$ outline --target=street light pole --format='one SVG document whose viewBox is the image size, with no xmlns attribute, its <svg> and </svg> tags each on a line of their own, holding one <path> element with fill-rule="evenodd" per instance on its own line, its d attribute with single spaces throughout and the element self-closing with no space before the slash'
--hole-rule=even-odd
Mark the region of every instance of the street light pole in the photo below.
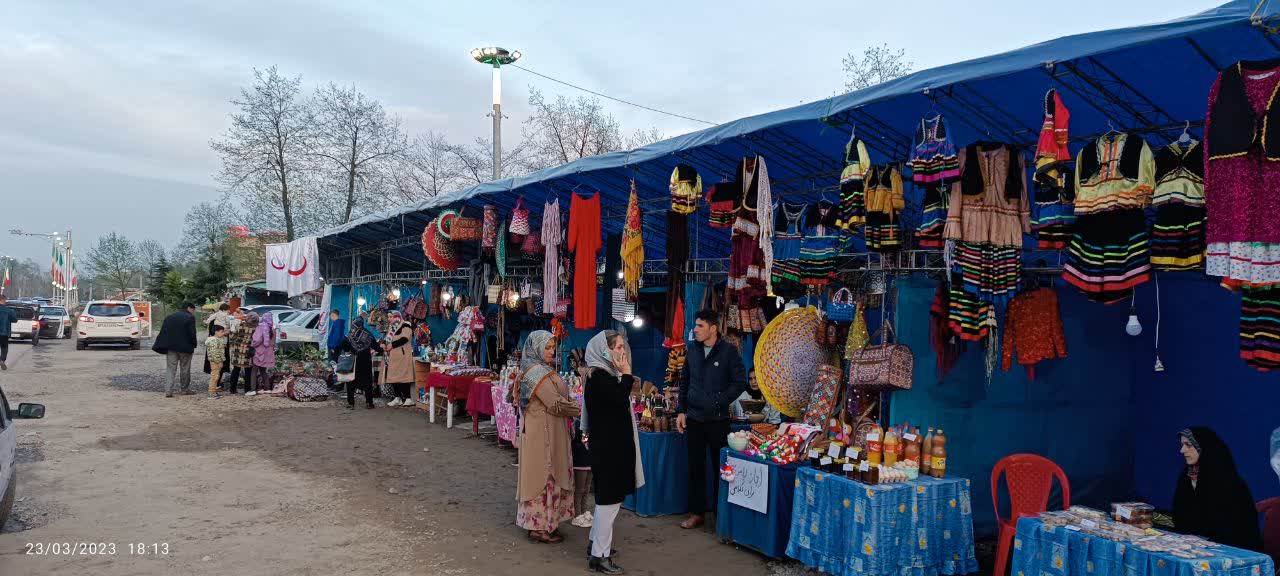
<svg viewBox="0 0 1280 576">
<path fill-rule="evenodd" d="M 511 51 L 498 47 L 473 48 L 471 55 L 475 61 L 492 66 L 492 101 L 493 135 L 492 139 L 493 147 L 493 180 L 499 180 L 501 176 L 501 122 L 502 118 L 501 105 L 501 65 L 510 64 L 518 60 L 521 56 L 520 51 Z"/>
</svg>

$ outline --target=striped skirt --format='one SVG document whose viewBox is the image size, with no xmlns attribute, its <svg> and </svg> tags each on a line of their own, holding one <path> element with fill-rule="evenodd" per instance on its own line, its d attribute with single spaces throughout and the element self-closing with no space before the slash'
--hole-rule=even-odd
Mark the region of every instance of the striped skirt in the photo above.
<svg viewBox="0 0 1280 576">
<path fill-rule="evenodd" d="M 1151 246 L 1151 264 L 1158 268 L 1168 270 L 1188 270 L 1196 268 L 1204 263 L 1205 257 L 1204 227 L 1205 223 L 1205 209 L 1203 205 L 1195 205 L 1178 202 L 1167 202 L 1156 207 L 1156 218 L 1152 229 Z"/>
<path fill-rule="evenodd" d="M 1113 303 L 1131 296 L 1133 288 L 1151 279 L 1149 242 L 1143 211 L 1138 209 L 1121 209 L 1106 212 L 1078 215 L 1067 253 L 1067 262 L 1064 266 L 1063 278 L 1096 302 Z"/>
<path fill-rule="evenodd" d="M 1249 365 L 1261 371 L 1269 371 L 1280 367 L 1280 285 L 1246 285 L 1242 287 L 1241 315 L 1240 320 L 1240 356 Z"/>
</svg>

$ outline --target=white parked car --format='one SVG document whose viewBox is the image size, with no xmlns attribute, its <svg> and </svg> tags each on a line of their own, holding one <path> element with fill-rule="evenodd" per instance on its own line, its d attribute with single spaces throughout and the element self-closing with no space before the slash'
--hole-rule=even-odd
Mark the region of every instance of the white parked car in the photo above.
<svg viewBox="0 0 1280 576">
<path fill-rule="evenodd" d="M 320 322 L 328 316 L 323 314 L 319 309 L 302 311 L 276 326 L 277 344 L 282 347 L 296 345 L 309 345 L 320 346 Z"/>
<path fill-rule="evenodd" d="M 43 418 L 45 410 L 44 405 L 23 403 L 18 406 L 16 411 L 11 410 L 2 390 L 0 390 L 0 527 L 5 524 L 11 512 L 15 498 L 17 479 L 15 464 L 17 439 L 18 435 L 14 423 L 14 419 L 34 419 Z"/>
<path fill-rule="evenodd" d="M 66 308 L 58 305 L 45 305 L 40 308 L 41 338 L 68 339 L 72 337 L 72 326 L 71 319 Z"/>
<path fill-rule="evenodd" d="M 77 333 L 76 348 L 81 351 L 94 344 L 129 344 L 132 349 L 139 350 L 141 341 L 140 332 L 141 326 L 138 313 L 132 302 L 122 301 L 90 301 L 78 318 L 76 329 Z"/>
</svg>

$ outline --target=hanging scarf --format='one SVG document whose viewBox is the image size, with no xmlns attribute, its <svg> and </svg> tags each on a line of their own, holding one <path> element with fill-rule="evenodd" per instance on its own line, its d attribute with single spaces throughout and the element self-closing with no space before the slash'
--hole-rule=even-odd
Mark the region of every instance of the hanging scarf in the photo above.
<svg viewBox="0 0 1280 576">
<path fill-rule="evenodd" d="M 642 236 L 642 215 L 635 180 L 630 181 L 631 190 L 622 239 L 621 254 L 624 276 L 624 286 L 628 300 L 633 302 L 638 299 L 639 283 L 643 271 L 644 257 L 644 250 Z"/>
<path fill-rule="evenodd" d="M 520 361 L 521 377 L 519 385 L 519 399 L 521 411 L 526 411 L 529 403 L 539 384 L 547 377 L 557 377 L 554 368 L 543 360 L 543 352 L 546 346 L 554 337 L 550 332 L 542 330 L 529 333 L 522 351 L 522 356 Z"/>
<path fill-rule="evenodd" d="M 760 232 L 758 242 L 764 256 L 761 274 L 765 284 L 766 294 L 771 297 L 775 295 L 773 290 L 772 281 L 774 226 L 774 221 L 772 217 L 774 207 L 771 195 L 771 188 L 764 158 L 758 155 L 754 175 L 758 190 L 757 199 L 757 208 L 762 211 L 763 216 L 759 217 Z"/>
</svg>

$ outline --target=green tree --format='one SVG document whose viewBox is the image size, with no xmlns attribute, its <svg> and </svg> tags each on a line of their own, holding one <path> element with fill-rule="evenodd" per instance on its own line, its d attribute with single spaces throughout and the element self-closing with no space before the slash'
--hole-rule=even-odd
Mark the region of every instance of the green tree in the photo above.
<svg viewBox="0 0 1280 576">
<path fill-rule="evenodd" d="M 146 292 L 153 300 L 163 302 L 170 302 L 166 294 L 166 286 L 167 276 L 174 270 L 163 253 L 158 255 L 158 260 L 151 266 L 147 281 Z"/>
<path fill-rule="evenodd" d="M 198 304 L 210 302 L 221 298 L 226 290 L 227 283 L 231 277 L 232 271 L 230 260 L 222 249 L 207 251 L 206 257 L 197 264 L 189 285 L 188 298 Z"/>
<path fill-rule="evenodd" d="M 190 288 L 187 282 L 179 272 L 175 271 L 169 271 L 165 276 L 163 282 L 161 301 L 174 310 L 183 303 L 183 301 L 187 296 Z"/>
</svg>

